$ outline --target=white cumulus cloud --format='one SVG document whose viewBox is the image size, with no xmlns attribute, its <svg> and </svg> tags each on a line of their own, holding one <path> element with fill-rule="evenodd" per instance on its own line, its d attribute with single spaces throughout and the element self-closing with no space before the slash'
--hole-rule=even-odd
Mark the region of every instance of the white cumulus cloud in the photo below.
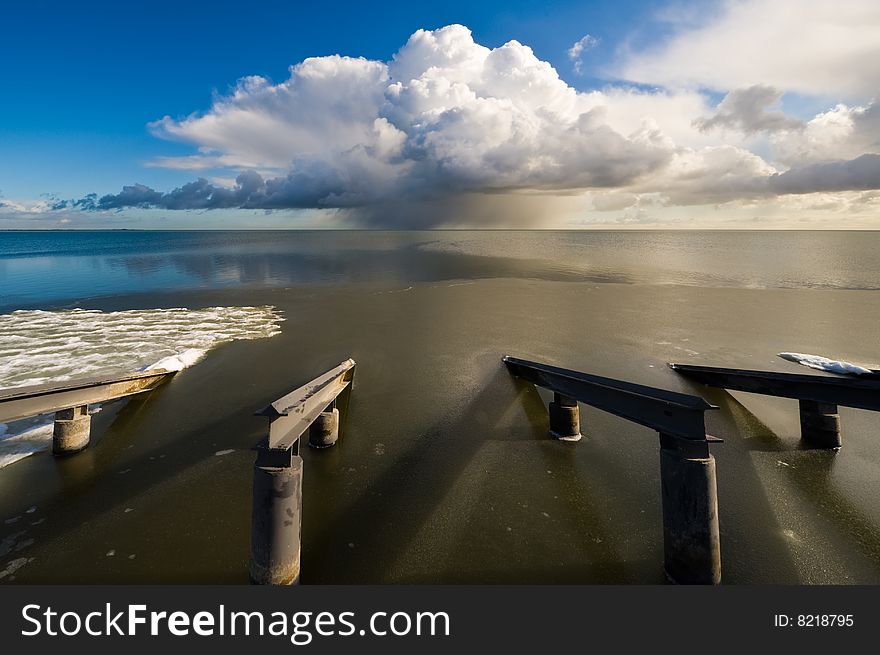
<svg viewBox="0 0 880 655">
<path fill-rule="evenodd" d="M 216 97 L 209 109 L 181 118 L 164 117 L 150 125 L 157 136 L 193 145 L 193 155 L 156 158 L 150 165 L 205 172 L 205 177 L 164 193 L 136 183 L 115 194 L 56 204 L 62 208 L 109 210 L 125 208 L 198 209 L 238 208 L 267 210 L 291 208 L 336 209 L 360 223 L 423 226 L 457 224 L 471 216 L 473 224 L 537 224 L 558 207 L 570 214 L 576 205 L 599 211 L 627 211 L 638 220 L 657 208 L 735 202 L 792 194 L 864 192 L 880 187 L 878 111 L 875 104 L 839 105 L 808 121 L 797 120 L 781 111 L 781 90 L 762 80 L 733 88 L 715 108 L 705 93 L 696 88 L 635 88 L 621 85 L 581 92 L 562 80 L 551 64 L 538 58 L 529 47 L 514 40 L 494 49 L 476 43 L 466 26 L 452 25 L 435 30 L 418 30 L 388 62 L 341 56 L 311 57 L 291 67 L 289 78 L 278 83 L 256 76 L 241 79 L 229 94 Z M 591 42 L 584 36 L 569 53 L 578 59 Z M 729 6 L 727 16 L 753 7 L 745 2 Z M 752 147 L 759 135 L 763 150 Z"/>
<path fill-rule="evenodd" d="M 230 95 L 217 98 L 210 110 L 177 120 L 167 116 L 151 125 L 156 135 L 193 144 L 200 153 L 183 157 L 165 157 L 152 164 L 184 169 L 232 167 L 243 171 L 234 188 L 218 188 L 203 179 L 164 195 L 136 184 L 96 202 L 98 209 L 137 206 L 210 208 L 228 206 L 251 208 L 311 207 L 338 208 L 365 207 L 408 198 L 431 198 L 440 195 L 554 190 L 565 192 L 586 188 L 624 186 L 666 165 L 672 156 L 671 143 L 654 122 L 632 111 L 625 118 L 608 119 L 613 99 L 600 94 L 580 93 L 564 82 L 550 64 L 537 58 L 530 48 L 513 40 L 493 50 L 475 43 L 468 28 L 456 24 L 433 31 L 418 30 L 388 63 L 339 56 L 310 58 L 291 68 L 289 79 L 276 85 L 261 77 L 243 78 Z"/>
<path fill-rule="evenodd" d="M 802 130 L 784 131 L 771 137 L 774 155 L 786 165 L 794 165 L 841 159 L 853 159 L 865 153 L 880 153 L 880 106 L 875 101 L 862 106 L 850 106 L 839 104 L 833 108 L 816 116 L 805 124 Z"/>
</svg>

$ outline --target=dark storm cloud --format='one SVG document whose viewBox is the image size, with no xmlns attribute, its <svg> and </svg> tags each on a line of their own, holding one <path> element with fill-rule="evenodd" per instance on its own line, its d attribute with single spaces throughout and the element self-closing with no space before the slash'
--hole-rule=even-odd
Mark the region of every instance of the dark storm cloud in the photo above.
<svg viewBox="0 0 880 655">
<path fill-rule="evenodd" d="M 747 88 L 734 90 L 727 94 L 711 117 L 697 119 L 694 123 L 700 130 L 705 132 L 715 128 L 726 128 L 739 130 L 747 134 L 803 128 L 803 124 L 780 111 L 775 111 L 771 109 L 781 98 L 784 93 L 772 87 L 761 85 L 755 85 Z"/>
<path fill-rule="evenodd" d="M 770 176 L 768 180 L 768 189 L 774 194 L 803 194 L 817 192 L 836 192 L 843 191 L 880 189 L 880 154 L 866 154 L 852 160 L 821 162 L 793 169 L 780 174 Z"/>
</svg>

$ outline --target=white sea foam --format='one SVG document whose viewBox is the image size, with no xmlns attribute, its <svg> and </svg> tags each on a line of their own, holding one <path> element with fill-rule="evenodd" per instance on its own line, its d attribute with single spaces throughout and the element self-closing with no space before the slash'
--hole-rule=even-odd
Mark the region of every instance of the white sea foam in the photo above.
<svg viewBox="0 0 880 655">
<path fill-rule="evenodd" d="M 273 306 L 258 307 L 218 307 L 196 310 L 181 308 L 105 312 L 79 309 L 59 311 L 24 310 L 0 316 L 0 388 L 34 385 L 103 373 L 161 368 L 180 371 L 198 362 L 214 347 L 233 340 L 266 338 L 279 334 L 282 317 Z M 52 418 L 48 416 L 0 426 L 0 469 L 31 454 L 51 448 Z M 92 414 L 100 409 L 93 406 Z"/>
<path fill-rule="evenodd" d="M 788 352 L 782 352 L 777 355 L 784 359 L 815 369 L 839 374 L 854 375 L 872 375 L 876 373 L 870 369 L 846 361 L 834 360 L 820 356 L 807 354 Z"/>
<path fill-rule="evenodd" d="M 7 466 L 34 453 L 44 451 L 51 447 L 53 428 L 51 421 L 44 421 L 43 423 L 20 432 L 0 437 L 0 468 Z"/>
<path fill-rule="evenodd" d="M 190 348 L 180 353 L 163 358 L 146 368 L 146 370 L 161 369 L 172 371 L 180 371 L 193 365 L 203 358 L 207 354 L 207 349 Z"/>
</svg>

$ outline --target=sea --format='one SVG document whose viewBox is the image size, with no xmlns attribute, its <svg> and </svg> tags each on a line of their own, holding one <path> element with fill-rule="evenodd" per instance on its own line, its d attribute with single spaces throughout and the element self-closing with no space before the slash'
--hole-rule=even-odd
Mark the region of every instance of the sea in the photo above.
<svg viewBox="0 0 880 655">
<path fill-rule="evenodd" d="M 358 362 L 354 386 L 344 408 L 340 441 L 328 451 L 304 448 L 303 583 L 513 583 L 664 584 L 658 441 L 656 432 L 582 405 L 582 441 L 558 442 L 547 436 L 547 393 L 510 377 L 500 360 L 507 354 L 586 372 L 701 396 L 719 408 L 706 414 L 717 468 L 723 582 L 733 584 L 880 584 L 880 414 L 841 407 L 843 447 L 837 452 L 806 448 L 799 440 L 797 401 L 708 389 L 686 381 L 666 365 L 673 362 L 828 375 L 777 356 L 782 352 L 808 353 L 880 369 L 880 232 L 814 231 L 0 231 L 0 390 L 161 366 L 178 371 L 171 381 L 151 393 L 93 407 L 91 445 L 72 458 L 51 455 L 51 415 L 0 425 L 0 583 L 247 583 L 254 447 L 266 433 L 267 421 L 253 412 L 350 357 Z"/>
</svg>

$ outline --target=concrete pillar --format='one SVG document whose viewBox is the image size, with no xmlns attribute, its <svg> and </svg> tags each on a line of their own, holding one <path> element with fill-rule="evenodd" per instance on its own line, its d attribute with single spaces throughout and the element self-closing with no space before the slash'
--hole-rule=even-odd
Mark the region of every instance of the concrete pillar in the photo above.
<svg viewBox="0 0 880 655">
<path fill-rule="evenodd" d="M 91 417 L 88 413 L 88 406 L 84 405 L 56 412 L 53 433 L 53 454 L 58 455 L 65 455 L 77 453 L 87 447 L 89 443 Z"/>
<path fill-rule="evenodd" d="M 840 422 L 837 405 L 806 400 L 800 400 L 799 405 L 801 428 L 801 437 L 803 441 L 817 448 L 838 449 L 843 445 L 840 430 Z"/>
<path fill-rule="evenodd" d="M 338 441 L 339 427 L 339 409 L 334 408 L 323 412 L 314 420 L 309 429 L 309 445 L 313 447 L 321 449 L 333 446 Z"/>
<path fill-rule="evenodd" d="M 664 568 L 670 580 L 679 584 L 719 584 L 721 577 L 721 567 L 715 460 L 709 452 L 707 442 L 688 440 L 660 433 L 661 487 L 664 541 Z"/>
<path fill-rule="evenodd" d="M 549 435 L 558 440 L 575 442 L 581 440 L 579 414 L 579 409 L 576 400 L 565 397 L 558 393 L 554 393 L 554 400 L 549 403 Z"/>
<path fill-rule="evenodd" d="M 303 459 L 290 450 L 273 452 L 266 448 L 260 448 L 254 469 L 251 543 L 250 580 L 254 584 L 289 585 L 299 583 L 300 571 Z"/>
</svg>

